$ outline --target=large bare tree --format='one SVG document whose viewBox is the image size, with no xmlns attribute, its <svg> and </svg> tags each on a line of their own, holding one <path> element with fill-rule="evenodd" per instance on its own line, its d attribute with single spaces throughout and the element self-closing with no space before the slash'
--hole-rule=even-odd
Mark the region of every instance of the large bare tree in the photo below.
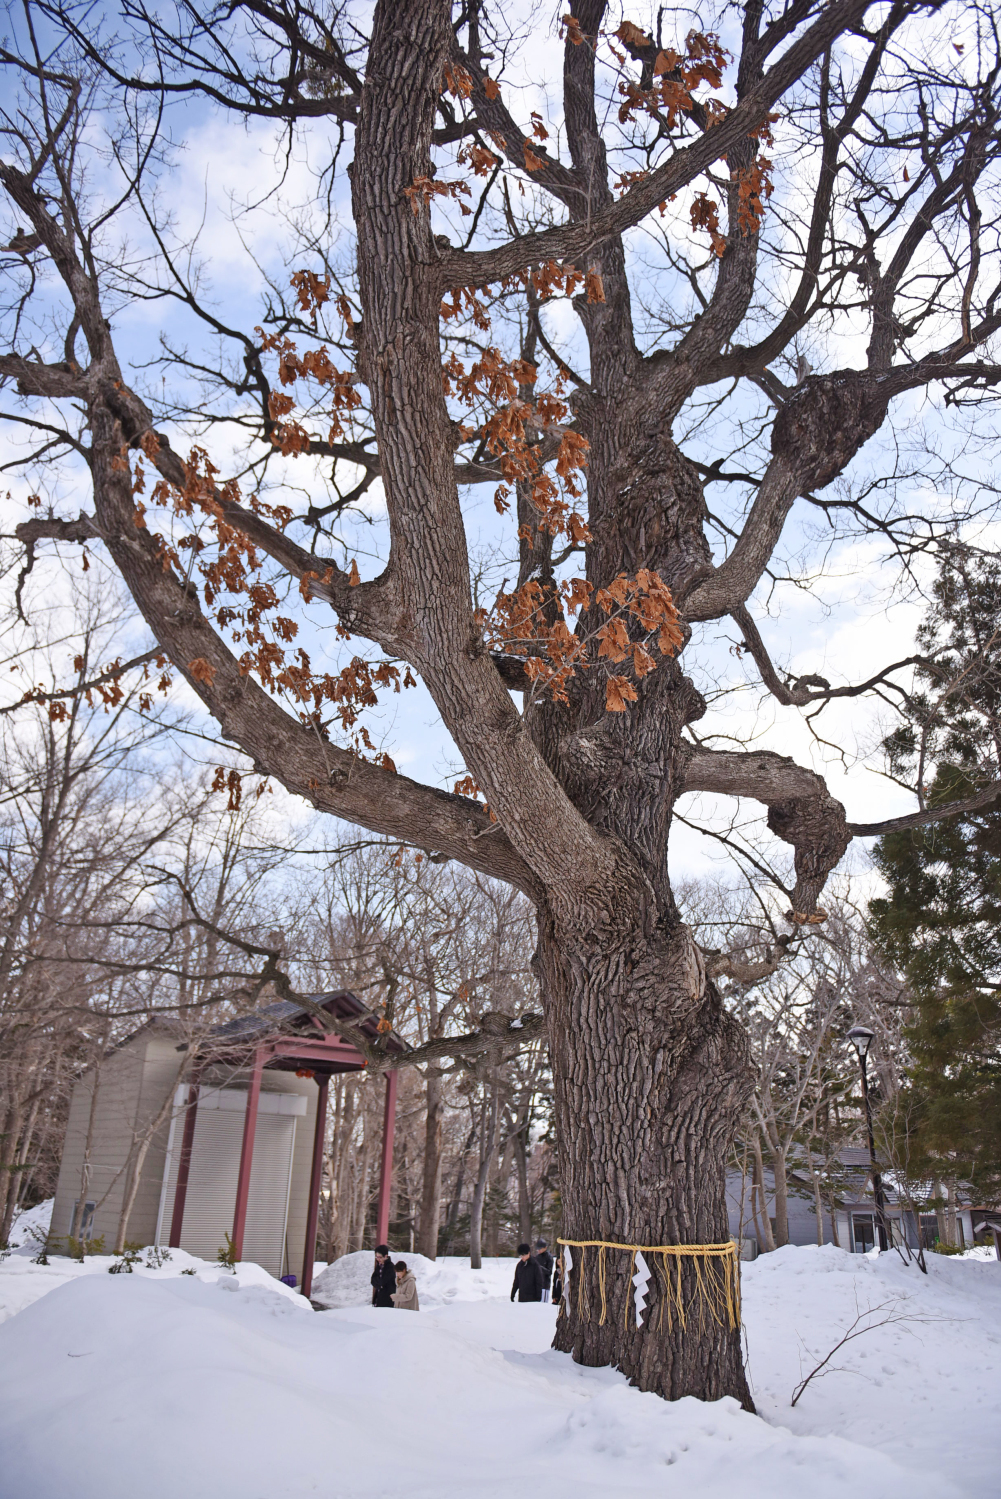
<svg viewBox="0 0 1001 1499">
<path fill-rule="evenodd" d="M 9 344 L 0 368 L 46 463 L 70 454 L 88 470 L 94 505 L 74 519 L 40 513 L 17 528 L 29 550 L 45 539 L 106 547 L 162 651 L 256 768 L 326 812 L 515 885 L 533 901 L 555 1092 L 564 1230 L 569 1238 L 661 1246 L 725 1243 L 724 1158 L 753 1081 L 747 1043 L 713 983 L 727 955 L 707 959 L 677 912 L 666 867 L 675 802 L 693 790 L 756 800 L 795 857 L 787 920 L 793 936 L 822 918 L 817 899 L 853 836 L 882 830 L 851 823 L 819 774 L 763 749 L 714 748 L 694 731 L 706 703 L 681 661 L 693 631 L 732 618 L 765 686 L 783 706 L 810 710 L 869 689 L 889 693 L 906 663 L 876 663 L 841 684 L 779 672 L 747 607 L 760 583 L 782 571 L 783 535 L 808 536 L 811 513 L 844 534 L 876 536 L 903 565 L 959 513 L 896 500 L 893 413 L 913 392 L 946 392 L 946 420 L 964 419 L 996 381 L 999 51 L 991 8 L 893 0 L 749 0 L 666 33 L 591 0 L 572 0 L 565 18 L 562 105 L 526 120 L 501 5 L 418 0 L 312 7 L 297 0 L 243 0 L 204 12 L 188 0 L 169 13 L 125 0 L 117 36 L 93 30 L 88 9 L 28 4 L 3 55 L 21 90 L 7 111 L 1 180 L 11 205 Z M 315 129 L 324 161 L 293 280 L 234 327 L 209 306 L 172 237 L 160 120 L 176 101 L 204 100 L 301 137 Z M 606 1320 L 571 1312 L 559 1320 L 556 1343 L 584 1364 L 614 1363 L 645 1390 L 750 1402 L 736 1330 L 707 1317 L 626 1324 L 628 1254 L 608 1255 Z M 366 745 L 360 715 L 378 691 L 421 678 L 469 774 L 457 794 L 414 782 Z M 216 363 L 168 334 L 158 400 L 130 369 L 108 320 L 140 298 L 173 297 L 224 349 Z M 461 496 L 489 483 L 517 522 L 517 586 L 478 608 Z M 336 527 L 377 477 L 385 490 L 390 545 L 377 571 L 339 547 Z M 371 653 L 316 662 L 291 644 L 297 623 L 330 619 Z M 350 145 L 351 265 L 338 261 L 325 228 L 343 165 L 337 134 Z M 279 456 L 334 460 L 333 485 L 307 480 L 308 505 L 281 493 Z M 227 420 L 252 446 L 241 482 L 224 481 L 211 461 Z M 198 414 L 209 453 L 181 459 L 163 428 Z M 122 205 L 145 216 L 148 253 L 112 230 Z M 569 297 L 579 332 L 550 312 Z M 683 1296 L 695 1295 L 695 1268 L 682 1261 Z M 124 185 L 104 191 L 113 163 Z"/>
</svg>

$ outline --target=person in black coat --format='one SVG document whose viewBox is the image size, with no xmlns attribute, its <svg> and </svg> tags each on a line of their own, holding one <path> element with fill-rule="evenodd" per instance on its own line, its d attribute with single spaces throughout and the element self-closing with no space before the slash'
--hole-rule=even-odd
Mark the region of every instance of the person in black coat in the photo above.
<svg viewBox="0 0 1001 1499">
<path fill-rule="evenodd" d="M 518 1246 L 519 1261 L 515 1268 L 514 1280 L 510 1299 L 513 1303 L 516 1293 L 520 1302 L 538 1302 L 542 1300 L 543 1282 L 543 1272 L 537 1261 L 533 1258 L 529 1244 L 522 1244 Z"/>
<path fill-rule="evenodd" d="M 375 1248 L 375 1267 L 371 1277 L 372 1293 L 372 1306 L 393 1308 L 394 1304 L 392 1298 L 397 1289 L 396 1272 L 390 1259 L 388 1245 L 382 1244 Z"/>
<path fill-rule="evenodd" d="M 541 1298 L 543 1302 L 548 1302 L 550 1298 L 550 1290 L 555 1262 L 552 1255 L 548 1250 L 546 1241 L 540 1238 L 536 1240 L 534 1257 L 542 1272 L 543 1278 L 543 1288 Z"/>
</svg>

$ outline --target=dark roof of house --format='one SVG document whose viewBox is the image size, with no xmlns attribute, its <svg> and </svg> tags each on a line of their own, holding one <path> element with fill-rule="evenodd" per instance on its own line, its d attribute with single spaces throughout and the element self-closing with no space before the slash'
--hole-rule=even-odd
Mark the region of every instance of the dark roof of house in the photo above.
<svg viewBox="0 0 1001 1499">
<path fill-rule="evenodd" d="M 873 1198 L 870 1157 L 867 1148 L 842 1146 L 835 1153 L 840 1168 L 833 1185 L 833 1197 L 844 1207 L 869 1207 Z M 812 1193 L 813 1181 L 802 1147 L 794 1146 L 790 1151 L 787 1168 L 787 1178 L 796 1184 L 797 1196 Z M 907 1193 L 902 1196 L 894 1167 L 883 1158 L 878 1160 L 884 1194 L 887 1206 L 896 1208 L 907 1201 Z M 958 1182 L 959 1205 L 965 1210 L 971 1207 L 971 1190 L 966 1182 Z M 912 1184 L 916 1199 L 930 1198 L 934 1185 L 930 1182 Z M 770 1192 L 775 1189 L 766 1183 L 774 1181 L 772 1167 L 765 1165 L 766 1188 Z M 727 1177 L 739 1179 L 739 1173 L 731 1170 Z M 829 1180 L 824 1192 L 830 1191 L 831 1184 Z M 990 1211 L 978 1207 L 975 1211 Z"/>
<path fill-rule="evenodd" d="M 314 1017 L 312 1010 L 290 1001 L 275 1001 L 264 1006 L 259 1010 L 213 1027 L 210 1033 L 214 1042 L 228 1044 L 247 1042 L 278 1031 L 286 1032 L 311 1028 Z M 313 1003 L 321 1007 L 334 1017 L 356 1022 L 358 1030 L 373 1040 L 379 1037 L 377 1022 L 367 1007 L 351 991 L 341 990 L 309 996 Z M 407 1045 L 395 1031 L 390 1031 L 386 1038 L 389 1048 L 395 1051 L 404 1051 Z"/>
<path fill-rule="evenodd" d="M 868 1150 L 856 1147 L 842 1147 L 838 1152 L 838 1157 L 842 1165 L 846 1167 L 859 1167 L 868 1172 L 870 1165 L 870 1159 Z"/>
</svg>

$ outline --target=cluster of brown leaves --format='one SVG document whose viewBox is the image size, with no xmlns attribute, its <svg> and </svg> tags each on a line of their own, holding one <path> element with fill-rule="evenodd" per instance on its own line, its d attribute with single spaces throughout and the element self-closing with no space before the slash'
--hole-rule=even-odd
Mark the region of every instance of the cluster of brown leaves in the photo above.
<svg viewBox="0 0 1001 1499">
<path fill-rule="evenodd" d="M 228 798 L 227 811 L 238 811 L 243 802 L 243 775 L 235 769 L 227 771 L 225 767 L 216 767 L 210 789 L 216 793 L 225 792 Z M 266 791 L 270 793 L 272 789 L 265 778 L 257 784 L 255 795 L 258 800 Z"/>
<path fill-rule="evenodd" d="M 72 714 L 74 701 L 82 698 L 90 709 L 100 705 L 108 713 L 123 702 L 126 696 L 123 680 L 127 669 L 120 656 L 100 667 L 93 678 L 55 696 L 41 684 L 26 690 L 17 706 L 32 703 L 45 704 L 50 722 L 61 723 L 68 721 Z M 152 708 L 155 694 L 166 695 L 173 680 L 166 655 L 157 655 L 152 665 L 160 674 L 158 681 L 139 694 L 138 705 L 141 712 L 149 712 Z M 81 679 L 85 675 L 87 666 L 85 658 L 79 655 L 74 658 L 73 668 Z M 151 682 L 151 662 L 143 665 L 142 683 Z"/>
<path fill-rule="evenodd" d="M 474 139 L 461 147 L 457 154 L 458 164 L 470 166 L 475 176 L 486 177 L 500 164 L 501 157 L 488 149 L 480 142 Z"/>
<path fill-rule="evenodd" d="M 619 92 L 622 97 L 618 120 L 623 124 L 633 120 L 638 112 L 646 112 L 669 130 L 675 129 L 680 119 L 692 109 L 695 103 L 695 92 L 702 84 L 719 90 L 730 55 L 715 33 L 702 33 L 693 29 L 687 36 L 683 54 L 667 47 L 657 53 L 653 68 L 654 85 L 646 91 L 634 79 L 619 83 Z M 642 52 L 653 48 L 653 40 L 634 23 L 624 22 L 615 34 L 629 47 Z M 720 101 L 711 99 L 701 103 L 711 123 L 724 116 L 727 111 Z M 625 55 L 612 48 L 618 60 L 624 64 Z"/>
<path fill-rule="evenodd" d="M 319 310 L 329 299 L 330 291 L 330 283 L 329 276 L 320 277 L 312 271 L 303 270 L 294 273 L 290 279 L 291 283 L 297 294 L 297 302 L 300 310 L 309 315 L 315 327 Z"/>
<path fill-rule="evenodd" d="M 419 215 L 422 208 L 427 207 L 433 197 L 445 197 L 458 201 L 461 213 L 468 218 L 473 210 L 460 201 L 462 196 L 471 197 L 471 189 L 468 183 L 461 179 L 450 182 L 441 181 L 425 176 L 418 176 L 411 185 L 403 190 L 410 203 L 415 217 Z"/>
<path fill-rule="evenodd" d="M 283 386 L 290 386 L 300 379 L 310 379 L 330 391 L 331 401 L 327 441 L 332 443 L 343 438 L 346 432 L 339 413 L 353 411 L 361 405 L 361 398 L 356 388 L 354 371 L 342 371 L 332 363 L 326 345 L 307 351 L 300 357 L 295 342 L 286 336 L 272 335 L 266 336 L 258 329 L 262 342 L 262 352 L 277 353 L 279 378 Z M 295 407 L 295 400 L 285 391 L 275 391 L 269 395 L 270 438 L 275 447 L 285 456 L 294 456 L 308 450 L 312 441 L 311 436 L 299 422 L 286 419 Z"/>
<path fill-rule="evenodd" d="M 767 174 L 771 162 L 766 158 L 758 157 L 751 167 L 734 174 L 738 188 L 738 224 L 743 235 L 757 232 L 764 215 L 762 197 L 769 198 L 773 191 L 773 185 Z"/>
<path fill-rule="evenodd" d="M 569 428 L 561 432 L 555 460 L 556 478 L 540 465 L 537 448 L 540 435 L 567 421 L 571 412 L 560 391 L 536 393 L 537 367 L 520 359 L 508 360 L 492 345 L 467 367 L 453 351 L 442 368 L 445 393 L 470 407 L 483 404 L 490 410 L 479 429 L 462 428 L 462 436 L 478 435 L 487 452 L 498 459 L 504 481 L 495 492 L 494 502 L 499 514 L 509 509 L 512 485 L 526 483 L 539 517 L 539 526 L 554 535 L 565 534 L 577 545 L 586 541 L 590 535 L 583 517 L 573 502 L 583 495 L 583 471 L 587 465 L 588 444 L 585 438 Z"/>
<path fill-rule="evenodd" d="M 455 782 L 453 788 L 455 794 L 467 797 L 475 801 L 484 794 L 473 776 L 468 774 Z M 496 814 L 484 797 L 484 809 L 487 813 L 490 822 L 495 824 L 498 820 Z"/>
<path fill-rule="evenodd" d="M 771 197 L 774 187 L 767 173 L 772 164 L 768 158 L 759 155 L 749 167 L 731 173 L 731 180 L 736 183 L 738 196 L 737 211 L 738 226 L 742 235 L 757 233 L 764 215 L 763 199 Z M 690 220 L 694 230 L 707 229 L 714 253 L 721 258 L 725 251 L 728 242 L 720 229 L 718 204 L 704 191 L 697 195 L 690 208 Z"/>
<path fill-rule="evenodd" d="M 151 501 L 169 509 L 178 518 L 204 518 L 214 545 L 191 529 L 174 546 L 160 535 L 153 536 L 163 567 L 175 569 L 189 579 L 195 570 L 200 575 L 204 599 L 217 625 L 236 643 L 245 647 L 238 663 L 243 674 L 254 673 L 270 693 L 288 695 L 299 706 L 300 718 L 326 737 L 330 720 L 338 723 L 358 755 L 368 751 L 385 768 L 394 768 L 388 756 L 378 753 L 359 717 L 362 710 L 377 704 L 379 688 L 416 686 L 412 673 L 387 661 L 372 663 L 357 655 L 337 673 L 314 673 L 307 652 L 287 650 L 299 633 L 296 621 L 280 612 L 281 600 L 276 587 L 262 576 L 263 560 L 249 537 L 226 519 L 226 502 L 245 503 L 235 480 L 222 483 L 205 450 L 195 447 L 185 466 L 185 485 L 178 488 L 161 479 L 154 488 Z M 278 351 L 292 380 L 324 368 L 325 349 L 299 359 L 285 340 Z M 292 515 L 286 507 L 270 506 L 253 494 L 246 500 L 252 510 L 284 530 Z M 217 673 L 209 661 L 200 656 L 187 664 L 192 679 L 210 687 Z M 140 459 L 132 488 L 137 494 L 143 491 L 145 480 Z M 302 597 L 309 598 L 309 580 L 322 578 L 317 571 L 301 582 Z M 145 506 L 137 502 L 136 524 L 145 528 Z M 194 553 L 188 566 L 182 562 L 181 551 Z M 347 639 L 347 632 L 339 626 L 338 635 Z M 357 568 L 353 565 L 353 581 L 357 581 Z"/>
<path fill-rule="evenodd" d="M 567 40 L 575 46 L 584 45 L 589 39 L 587 35 L 583 30 L 578 19 L 568 13 L 561 17 L 560 27 L 565 33 Z"/>
<path fill-rule="evenodd" d="M 473 87 L 473 80 L 467 70 L 460 64 L 452 60 L 445 62 L 442 92 L 451 94 L 455 98 L 462 100 L 470 97 Z"/>
<path fill-rule="evenodd" d="M 568 683 L 576 673 L 605 666 L 607 711 L 622 712 L 638 695 L 634 684 L 658 666 L 657 657 L 673 656 L 684 642 L 681 624 L 669 590 L 656 573 L 642 568 L 633 579 L 622 573 L 607 587 L 597 589 L 582 577 L 545 584 L 533 579 L 511 593 L 501 589 L 492 611 L 480 611 L 479 622 L 489 646 L 519 655 L 535 688 L 566 702 Z M 442 366 L 445 396 L 486 413 L 478 426 L 460 425 L 461 439 L 477 438 L 485 451 L 497 459 L 504 478 L 494 497 L 498 512 L 509 509 L 512 485 L 525 485 L 538 516 L 537 527 L 522 527 L 522 538 L 530 541 L 533 529 L 566 535 L 575 546 L 590 541 L 590 530 L 576 502 L 582 497 L 589 449 L 585 437 L 573 429 L 561 375 L 554 391 L 537 391 L 538 368 L 524 359 L 508 359 L 492 344 L 468 365 L 453 351 Z M 551 260 L 528 273 L 533 294 L 543 302 L 557 295 L 573 296 L 582 286 L 589 302 L 604 302 L 604 290 L 599 272 Z M 489 309 L 468 289 L 458 288 L 441 310 L 446 322 L 467 313 L 480 328 L 490 329 Z M 539 463 L 540 439 L 555 428 L 560 434 L 552 474 Z M 455 784 L 457 793 L 476 796 L 479 789 L 470 777 Z M 585 615 L 574 629 L 567 619 L 583 610 Z M 607 672 L 609 665 L 625 666 L 625 672 Z"/>
<path fill-rule="evenodd" d="M 559 262 L 551 259 L 529 271 L 528 280 L 536 294 L 544 302 L 556 296 L 572 297 L 580 286 L 584 287 L 588 303 L 604 303 L 605 299 L 603 284 L 600 274 L 592 269 L 583 272 L 570 262 Z"/>
<path fill-rule="evenodd" d="M 641 112 L 652 116 L 667 132 L 675 129 L 680 121 L 696 107 L 696 90 L 703 86 L 719 90 L 730 56 L 715 33 L 692 31 L 687 36 L 683 53 L 671 48 L 657 50 L 653 65 L 653 86 L 646 90 L 635 80 L 625 80 L 618 85 L 622 101 L 619 112 L 620 123 L 632 122 Z M 750 166 L 730 172 L 737 189 L 737 219 L 741 234 L 756 233 L 764 215 L 763 201 L 772 195 L 773 187 L 769 174 L 772 162 L 760 154 Z M 721 258 L 727 243 L 720 226 L 718 204 L 705 190 L 697 194 L 689 210 L 693 230 L 707 230 L 713 251 Z M 654 49 L 654 41 L 639 26 L 626 20 L 615 33 L 634 56 L 649 55 Z M 709 128 L 727 115 L 728 109 L 720 100 L 712 97 L 699 99 L 698 106 Z M 646 171 L 624 172 L 615 186 L 622 192 L 650 174 Z M 762 141 L 771 142 L 770 126 L 778 116 L 772 115 L 751 135 Z M 625 55 L 612 47 L 619 62 L 625 64 Z M 661 215 L 666 211 L 666 201 L 659 205 Z"/>
<path fill-rule="evenodd" d="M 690 218 L 693 230 L 704 229 L 708 232 L 712 248 L 717 257 L 723 257 L 727 243 L 726 238 L 720 228 L 718 203 L 705 192 L 700 192 L 691 205 Z"/>
<path fill-rule="evenodd" d="M 590 531 L 576 503 L 584 494 L 583 473 L 587 466 L 589 446 L 585 438 L 568 426 L 561 432 L 554 463 L 555 477 L 539 464 L 540 438 L 569 422 L 572 413 L 564 396 L 564 376 L 558 372 L 553 391 L 537 391 L 538 368 L 522 359 L 508 359 L 492 344 L 467 366 L 453 351 L 442 365 L 444 394 L 482 412 L 481 424 L 460 426 L 460 436 L 465 440 L 477 438 L 487 453 L 498 459 L 503 479 L 493 498 L 498 514 L 510 509 L 512 487 L 520 483 L 528 485 L 530 498 L 538 514 L 538 527 L 555 536 L 564 534 L 576 546 L 590 540 Z M 589 303 L 605 302 L 602 278 L 595 269 L 579 270 L 575 265 L 550 260 L 520 276 L 511 277 L 500 287 L 503 293 L 528 284 L 542 304 L 556 296 L 573 296 L 582 286 Z M 441 316 L 447 322 L 466 314 L 481 331 L 490 331 L 491 319 L 485 301 L 469 288 L 456 288 L 442 305 Z"/>
<path fill-rule="evenodd" d="M 606 678 L 606 709 L 618 713 L 639 696 L 633 683 L 657 668 L 657 656 L 673 657 L 683 644 L 683 630 L 669 589 L 656 572 L 641 568 L 634 578 L 620 573 L 607 588 L 597 588 L 581 577 L 544 586 L 534 579 L 512 592 L 501 591 L 490 614 L 483 610 L 480 623 L 491 646 L 523 656 L 526 673 L 534 684 L 560 701 L 568 701 L 567 684 L 578 672 L 604 664 L 626 665 L 628 675 L 609 673 Z M 566 618 L 584 610 L 580 623 L 572 631 Z"/>
</svg>

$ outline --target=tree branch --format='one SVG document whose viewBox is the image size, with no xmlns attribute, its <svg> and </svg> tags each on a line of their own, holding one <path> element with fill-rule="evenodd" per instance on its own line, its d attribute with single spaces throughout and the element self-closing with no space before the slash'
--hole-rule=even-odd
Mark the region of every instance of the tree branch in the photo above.
<svg viewBox="0 0 1001 1499">
<path fill-rule="evenodd" d="M 725 118 L 691 144 L 676 151 L 667 162 L 632 187 L 618 201 L 588 222 L 566 224 L 520 237 L 490 251 L 451 253 L 442 258 L 440 288 L 443 294 L 454 287 L 481 287 L 518 273 L 529 265 L 565 257 L 576 262 L 604 240 L 619 236 L 746 139 L 749 133 L 758 128 L 774 103 L 792 86 L 841 33 L 860 24 L 872 0 L 836 0 L 824 7 L 818 19 L 787 50 Z"/>
<path fill-rule="evenodd" d="M 731 611 L 731 616 L 741 629 L 744 644 L 758 667 L 763 683 L 777 700 L 784 705 L 801 707 L 816 703 L 823 703 L 836 698 L 847 698 L 859 696 L 886 682 L 893 672 L 911 666 L 919 665 L 934 670 L 936 664 L 927 657 L 914 655 L 891 664 L 861 683 L 835 688 L 817 674 L 809 674 L 783 682 L 776 671 L 755 623 L 746 607 L 742 605 Z"/>
<path fill-rule="evenodd" d="M 768 826 L 773 833 L 793 846 L 797 881 L 792 894 L 791 920 L 802 925 L 817 913 L 817 901 L 826 879 L 840 861 L 851 839 L 842 805 L 831 796 L 822 777 L 772 752 L 750 753 L 706 750 L 700 746 L 690 749 L 684 770 L 683 791 L 701 791 L 749 797 L 768 806 Z"/>
<path fill-rule="evenodd" d="M 970 797 L 874 823 L 848 823 L 848 831 L 852 837 L 872 837 L 910 828 L 928 825 L 953 816 L 957 816 L 991 807 L 1001 798 L 1001 781 L 994 781 Z"/>
<path fill-rule="evenodd" d="M 117 682 L 124 674 L 138 666 L 148 664 L 162 654 L 158 646 L 118 666 L 113 667 L 95 677 L 67 688 L 44 691 L 40 689 L 30 689 L 16 703 L 0 706 L 0 716 L 12 713 L 27 704 L 51 702 L 81 695 L 100 687 L 108 683 Z"/>
</svg>

